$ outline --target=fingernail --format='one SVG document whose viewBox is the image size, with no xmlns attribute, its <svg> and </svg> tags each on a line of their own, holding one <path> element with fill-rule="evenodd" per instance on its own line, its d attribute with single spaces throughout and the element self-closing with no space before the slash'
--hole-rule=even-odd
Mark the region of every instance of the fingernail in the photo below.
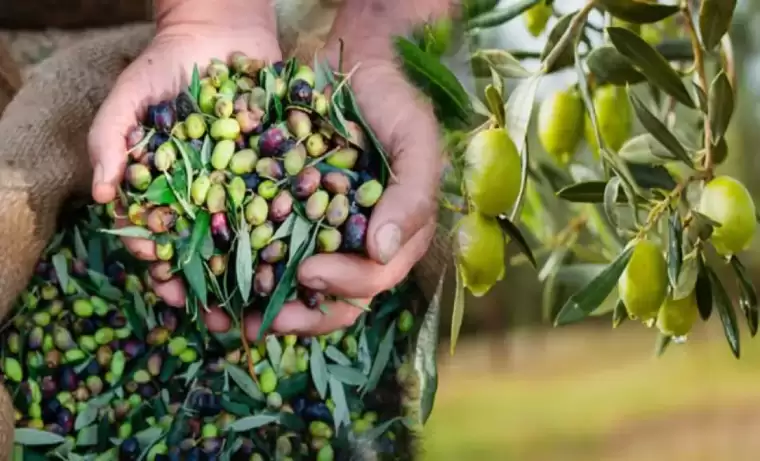
<svg viewBox="0 0 760 461">
<path fill-rule="evenodd" d="M 309 279 L 303 283 L 307 286 L 307 287 L 313 289 L 311 290 L 321 291 L 326 290 L 327 286 L 323 279 L 317 278 L 312 278 L 314 279 Z"/>
<path fill-rule="evenodd" d="M 97 163 L 94 169 L 93 179 L 93 183 L 96 184 L 102 183 L 104 179 L 104 169 L 101 163 Z"/>
<path fill-rule="evenodd" d="M 399 250 L 401 242 L 401 231 L 399 227 L 392 223 L 386 223 L 376 232 L 376 242 L 378 249 L 380 258 L 383 264 L 387 264 L 395 255 Z"/>
</svg>

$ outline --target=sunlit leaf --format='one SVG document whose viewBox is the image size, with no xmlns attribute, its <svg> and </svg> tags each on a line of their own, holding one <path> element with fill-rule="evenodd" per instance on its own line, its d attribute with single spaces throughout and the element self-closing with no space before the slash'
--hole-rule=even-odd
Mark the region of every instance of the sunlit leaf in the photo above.
<svg viewBox="0 0 760 461">
<path fill-rule="evenodd" d="M 628 92 L 633 107 L 638 118 L 646 130 L 655 137 L 660 144 L 665 147 L 677 158 L 690 166 L 692 162 L 683 146 L 668 127 L 656 117 L 632 91 Z"/>
<path fill-rule="evenodd" d="M 713 140 L 713 144 L 724 137 L 730 123 L 734 110 L 734 91 L 727 75 L 723 71 L 716 76 L 711 85 L 710 90 L 708 106 L 708 112 L 710 116 L 710 121 Z"/>
<path fill-rule="evenodd" d="M 699 15 L 699 27 L 703 45 L 706 49 L 710 50 L 716 47 L 722 38 L 729 30 L 732 20 L 734 11 L 736 7 L 736 0 L 702 0 Z"/>
<path fill-rule="evenodd" d="M 472 56 L 473 65 L 484 65 L 491 68 L 504 78 L 510 79 L 513 78 L 525 78 L 529 77 L 533 74 L 525 69 L 517 59 L 506 51 L 499 49 L 485 49 L 474 52 Z"/>
</svg>

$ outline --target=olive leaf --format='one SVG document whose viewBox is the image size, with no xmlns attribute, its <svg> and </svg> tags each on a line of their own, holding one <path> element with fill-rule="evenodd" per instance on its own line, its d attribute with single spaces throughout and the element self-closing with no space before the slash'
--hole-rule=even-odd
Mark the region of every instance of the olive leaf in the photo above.
<svg viewBox="0 0 760 461">
<path fill-rule="evenodd" d="M 540 56 L 542 64 L 553 51 L 555 47 L 559 44 L 561 39 L 570 26 L 574 18 L 578 13 L 576 12 L 562 16 L 549 33 L 547 40 Z M 566 47 L 558 58 L 550 67 L 545 68 L 546 73 L 551 73 L 561 69 L 572 65 L 575 59 L 572 40 L 564 46 Z"/>
<path fill-rule="evenodd" d="M 500 92 L 492 85 L 490 84 L 486 86 L 485 91 L 486 100 L 489 111 L 493 116 L 498 126 L 505 126 L 505 113 L 504 104 Z"/>
<path fill-rule="evenodd" d="M 606 183 L 603 195 L 603 208 L 611 224 L 617 228 L 619 225 L 619 221 L 617 213 L 615 209 L 620 197 L 620 177 L 614 176 Z"/>
<path fill-rule="evenodd" d="M 328 378 L 327 366 L 324 357 L 322 349 L 319 341 L 311 341 L 310 362 L 310 366 L 311 376 L 315 387 L 320 396 L 324 399 L 327 392 Z"/>
<path fill-rule="evenodd" d="M 557 197 L 570 202 L 577 203 L 604 203 L 605 193 L 607 186 L 607 181 L 586 181 L 566 186 L 556 193 Z M 618 196 L 618 203 L 625 202 L 624 196 Z"/>
<path fill-rule="evenodd" d="M 702 257 L 696 252 L 691 252 L 683 258 L 683 262 L 681 268 L 677 281 L 672 290 L 672 296 L 674 300 L 678 300 L 683 299 L 695 292 L 697 280 L 698 280 L 700 267 L 699 264 L 699 259 Z M 699 293 L 697 293 L 697 302 L 699 305 Z"/>
<path fill-rule="evenodd" d="M 487 71 L 491 68 L 502 77 L 507 79 L 516 78 L 525 78 L 529 77 L 533 74 L 527 70 L 521 65 L 520 61 L 505 50 L 497 49 L 485 49 L 483 50 L 478 50 L 472 54 L 471 61 L 475 75 L 480 73 L 474 69 L 483 69 Z M 484 75 L 485 73 L 479 74 Z"/>
<path fill-rule="evenodd" d="M 379 345 L 366 383 L 361 389 L 363 396 L 374 390 L 378 384 L 392 355 L 395 338 L 396 323 L 395 319 L 388 327 L 382 340 Z"/>
<path fill-rule="evenodd" d="M 27 446 L 56 445 L 64 442 L 65 441 L 64 437 L 54 433 L 46 431 L 30 428 L 15 428 L 14 433 L 14 443 L 21 445 Z"/>
<path fill-rule="evenodd" d="M 253 258 L 248 223 L 241 214 L 239 229 L 237 238 L 236 259 L 235 270 L 238 287 L 244 303 L 247 304 L 250 298 L 252 286 L 253 272 Z"/>
<path fill-rule="evenodd" d="M 698 108 L 705 114 L 707 114 L 709 109 L 709 104 L 707 95 L 702 87 L 696 82 L 692 82 L 692 87 L 697 95 L 698 104 Z"/>
<path fill-rule="evenodd" d="M 622 300 L 618 300 L 618 301 L 613 311 L 613 328 L 619 327 L 624 321 L 628 319 L 628 315 L 625 304 Z"/>
<path fill-rule="evenodd" d="M 199 98 L 200 90 L 200 74 L 199 69 L 197 64 L 195 64 L 192 71 L 190 84 L 188 88 L 188 91 L 192 97 L 193 101 L 197 102 Z"/>
<path fill-rule="evenodd" d="M 736 5 L 736 0 L 702 0 L 699 13 L 699 26 L 702 42 L 706 50 L 711 50 L 717 46 L 722 38 L 728 31 L 730 27 Z"/>
<path fill-rule="evenodd" d="M 522 234 L 519 228 L 506 217 L 499 217 L 498 222 L 502 229 L 509 238 L 517 244 L 522 254 L 526 256 L 533 267 L 537 269 L 537 263 L 532 251 L 525 238 Z"/>
<path fill-rule="evenodd" d="M 646 77 L 633 67 L 628 59 L 624 56 L 614 47 L 610 45 L 604 45 L 592 50 L 587 57 L 586 62 L 590 72 L 595 76 L 599 84 L 609 83 L 615 85 L 637 84 L 647 79 Z"/>
<path fill-rule="evenodd" d="M 414 367 L 420 379 L 420 391 L 421 395 L 420 402 L 422 423 L 426 422 L 432 412 L 437 390 L 438 384 L 437 357 L 441 311 L 444 281 L 446 277 L 447 267 L 444 267 L 439 279 L 435 292 L 428 306 L 415 342 L 414 357 Z"/>
<path fill-rule="evenodd" d="M 735 273 L 740 291 L 739 304 L 744 314 L 752 337 L 756 336 L 758 329 L 758 298 L 756 290 L 746 269 L 740 260 L 735 255 L 730 259 L 731 266 Z"/>
<path fill-rule="evenodd" d="M 122 237 L 144 239 L 153 240 L 154 236 L 152 232 L 145 228 L 140 227 L 136 226 L 127 226 L 127 227 L 111 229 L 101 229 L 100 232 L 107 234 L 114 235 Z"/>
<path fill-rule="evenodd" d="M 715 78 L 712 83 L 710 88 L 708 106 L 708 111 L 710 118 L 711 131 L 713 144 L 717 144 L 717 141 L 723 138 L 726 132 L 732 117 L 734 110 L 734 92 L 728 77 L 725 72 L 721 71 Z"/>
<path fill-rule="evenodd" d="M 276 422 L 280 420 L 280 414 L 269 414 L 264 413 L 242 418 L 233 422 L 229 425 L 228 429 L 234 432 L 247 432 Z"/>
<path fill-rule="evenodd" d="M 405 38 L 397 37 L 394 42 L 395 51 L 402 61 L 403 67 L 408 77 L 430 96 L 439 116 L 439 120 L 452 127 L 468 124 L 472 111 L 469 96 L 456 76 L 432 54 L 427 53 Z"/>
<path fill-rule="evenodd" d="M 695 108 L 694 102 L 680 77 L 663 56 L 643 39 L 630 30 L 619 27 L 607 27 L 607 32 L 611 41 L 617 50 L 642 72 L 652 84 L 664 92 L 672 96 L 678 101 L 690 108 Z"/>
<path fill-rule="evenodd" d="M 655 343 L 655 354 L 657 357 L 661 357 L 667 349 L 669 345 L 670 345 L 672 341 L 672 337 L 664 334 L 660 332 L 658 332 Z"/>
<path fill-rule="evenodd" d="M 538 87 L 541 79 L 539 74 L 534 76 L 521 82 L 510 95 L 506 104 L 505 113 L 505 127 L 516 147 L 517 151 L 522 156 L 527 155 L 524 151 L 528 129 L 532 115 Z"/>
<path fill-rule="evenodd" d="M 616 259 L 603 270 L 597 277 L 584 287 L 571 296 L 561 309 L 554 322 L 555 326 L 565 325 L 579 321 L 584 319 L 600 306 L 616 286 L 632 255 L 633 249 L 633 245 L 619 254 Z"/>
<path fill-rule="evenodd" d="M 452 356 L 455 350 L 460 331 L 462 325 L 465 307 L 465 288 L 463 278 L 462 269 L 458 263 L 455 263 L 455 270 L 456 276 L 455 295 L 452 314 L 450 341 L 450 352 Z"/>
<path fill-rule="evenodd" d="M 740 358 L 740 338 L 736 315 L 729 296 L 717 275 L 711 268 L 707 267 L 706 268 L 711 284 L 715 305 L 721 320 L 726 338 L 733 353 L 736 358 Z"/>
<path fill-rule="evenodd" d="M 497 27 L 508 22 L 517 17 L 532 7 L 546 0 L 516 0 L 507 7 L 489 11 L 469 20 L 466 25 L 468 29 Z"/>
<path fill-rule="evenodd" d="M 644 189 L 658 189 L 670 191 L 676 187 L 677 183 L 668 170 L 662 166 L 631 164 L 629 166 L 630 172 L 638 186 Z"/>
<path fill-rule="evenodd" d="M 672 212 L 668 222 L 668 256 L 667 260 L 668 264 L 667 270 L 670 283 L 673 288 L 677 286 L 679 277 L 683 263 L 683 226 L 678 212 Z"/>
<path fill-rule="evenodd" d="M 488 12 L 494 10 L 499 3 L 499 0 L 467 0 L 462 3 L 462 7 L 465 20 L 469 20 Z"/>
<path fill-rule="evenodd" d="M 617 153 L 620 157 L 630 163 L 646 165 L 661 165 L 674 160 L 675 158 L 671 152 L 666 148 L 650 133 L 646 133 L 630 138 L 621 148 Z"/>
<path fill-rule="evenodd" d="M 649 24 L 658 22 L 671 16 L 679 12 L 679 7 L 675 5 L 664 5 L 653 2 L 632 0 L 597 0 L 596 4 L 601 9 L 622 20 L 637 24 Z"/>
<path fill-rule="evenodd" d="M 177 199 L 172 190 L 169 186 L 167 178 L 164 176 L 159 176 L 153 181 L 143 195 L 143 197 L 152 204 L 157 205 L 170 205 L 177 202 Z"/>
<path fill-rule="evenodd" d="M 692 162 L 685 149 L 668 127 L 657 118 L 645 105 L 638 96 L 629 90 L 628 92 L 630 100 L 637 116 L 645 129 L 650 133 L 666 148 L 677 158 L 691 167 Z"/>
</svg>

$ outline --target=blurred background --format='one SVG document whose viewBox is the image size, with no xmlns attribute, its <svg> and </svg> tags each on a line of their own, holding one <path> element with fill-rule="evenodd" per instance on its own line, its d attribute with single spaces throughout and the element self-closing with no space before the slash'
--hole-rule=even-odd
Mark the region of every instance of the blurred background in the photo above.
<svg viewBox="0 0 760 461">
<path fill-rule="evenodd" d="M 454 357 L 447 352 L 451 297 L 444 299 L 439 386 L 435 410 L 428 424 L 424 443 L 426 460 L 458 460 L 472 456 L 486 460 L 555 461 L 595 460 L 620 461 L 653 459 L 671 461 L 758 460 L 760 423 L 760 339 L 752 340 L 743 328 L 742 359 L 738 362 L 731 354 L 716 316 L 693 332 L 684 345 L 672 345 L 662 357 L 654 357 L 655 332 L 629 321 L 613 332 L 608 317 L 574 326 L 554 329 L 543 320 L 543 289 L 529 265 L 508 268 L 506 280 L 485 298 L 468 300 L 462 335 Z M 0 39 L 7 43 L 14 59 L 27 70 L 59 48 L 101 27 L 150 18 L 150 0 L 72 1 L 52 2 L 29 0 L 20 3 L 0 0 Z M 760 1 L 739 0 L 733 28 L 739 82 L 737 110 L 729 137 L 729 158 L 718 171 L 736 176 L 760 199 L 760 182 L 754 180 L 760 169 L 757 147 L 760 143 L 760 22 Z M 481 47 L 540 52 L 547 33 L 534 39 L 519 20 L 481 33 Z M 568 71 L 543 81 L 539 97 L 574 82 L 574 74 Z M 751 268 L 756 285 L 760 287 L 758 240 L 742 259 Z M 582 0 L 556 0 L 555 7 L 561 13 L 570 13 L 582 5 Z M 502 0 L 501 8 L 518 0 Z M 533 133 L 532 149 L 540 149 Z"/>
</svg>

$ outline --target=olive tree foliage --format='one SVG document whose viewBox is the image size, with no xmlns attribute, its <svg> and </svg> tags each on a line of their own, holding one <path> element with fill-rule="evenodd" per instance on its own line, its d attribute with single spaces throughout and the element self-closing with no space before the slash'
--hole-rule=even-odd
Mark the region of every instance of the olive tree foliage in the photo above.
<svg viewBox="0 0 760 461">
<path fill-rule="evenodd" d="M 444 132 L 448 164 L 441 182 L 440 225 L 450 232 L 454 252 L 448 269 L 457 272 L 451 336 L 453 352 L 465 312 L 465 292 L 481 297 L 517 264 L 531 264 L 544 288 L 543 312 L 557 326 L 578 322 L 591 316 L 611 315 L 613 327 L 634 318 L 655 330 L 658 354 L 673 342 L 683 342 L 694 324 L 718 315 L 733 355 L 740 357 L 740 316 L 753 337 L 758 329 L 758 297 L 740 257 L 751 241 L 758 218 L 751 197 L 740 181 L 714 173 L 729 154 L 725 136 L 733 117 L 737 80 L 734 52 L 729 30 L 736 7 L 736 0 L 584 0 L 576 11 L 566 11 L 567 3 L 548 0 L 469 0 L 460 18 L 425 25 L 412 38 L 396 40 L 397 50 L 408 74 L 432 100 Z M 541 53 L 480 47 L 479 32 L 521 20 L 532 35 L 544 38 Z M 468 68 L 474 80 L 489 79 L 487 84 L 474 87 L 453 72 L 450 59 L 458 42 L 466 44 Z M 538 103 L 537 93 L 541 83 L 569 70 L 575 82 Z M 510 259 L 500 256 L 505 245 L 515 246 L 521 255 Z M 733 283 L 739 293 L 734 303 L 729 294 Z M 720 266 L 730 267 L 728 280 Z"/>
</svg>

